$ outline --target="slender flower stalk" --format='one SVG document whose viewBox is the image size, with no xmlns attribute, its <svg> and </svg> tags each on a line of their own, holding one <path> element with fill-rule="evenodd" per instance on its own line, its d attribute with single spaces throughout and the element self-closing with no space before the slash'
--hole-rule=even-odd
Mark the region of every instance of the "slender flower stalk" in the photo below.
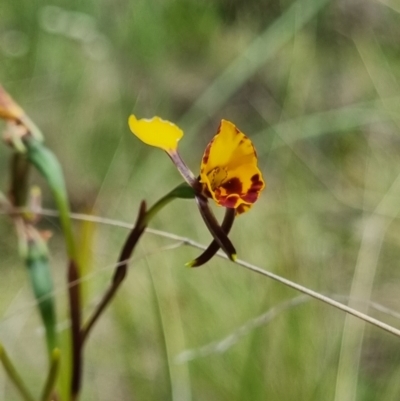
<svg viewBox="0 0 400 401">
<path fill-rule="evenodd" d="M 196 192 L 200 194 L 202 190 L 202 187 L 199 181 L 188 167 L 181 157 L 180 154 L 176 151 L 169 151 L 168 154 L 171 159 L 184 179 Z"/>
<path fill-rule="evenodd" d="M 97 307 L 82 329 L 81 336 L 81 342 L 82 346 L 86 341 L 95 324 L 99 318 L 111 301 L 125 278 L 127 273 L 128 263 L 132 253 L 140 238 L 146 228 L 146 223 L 145 219 L 146 215 L 146 203 L 143 201 L 140 206 L 137 218 L 134 226 L 127 238 L 121 251 L 111 283 Z"/>
</svg>

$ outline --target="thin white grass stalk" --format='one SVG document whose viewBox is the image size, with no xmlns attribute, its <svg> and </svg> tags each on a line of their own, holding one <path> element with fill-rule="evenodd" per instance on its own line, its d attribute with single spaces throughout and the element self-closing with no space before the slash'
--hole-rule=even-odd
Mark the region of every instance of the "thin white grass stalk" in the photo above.
<svg viewBox="0 0 400 401">
<path fill-rule="evenodd" d="M 265 313 L 250 320 L 232 332 L 221 340 L 215 341 L 198 348 L 185 350 L 176 356 L 175 363 L 179 364 L 183 363 L 212 354 L 225 352 L 239 341 L 243 337 L 247 335 L 258 327 L 266 325 L 285 311 L 309 301 L 309 297 L 304 294 L 290 299 L 271 308 Z"/>
<path fill-rule="evenodd" d="M 249 320 L 229 334 L 221 340 L 213 341 L 205 345 L 198 348 L 184 350 L 177 355 L 174 360 L 175 363 L 183 363 L 215 353 L 223 353 L 236 344 L 240 339 L 248 334 L 254 329 L 266 325 L 276 317 L 287 310 L 301 305 L 312 300 L 309 296 L 303 294 L 297 297 L 292 298 L 273 307 L 266 312 L 256 317 Z M 360 304 L 364 304 L 370 308 L 400 320 L 400 313 L 375 302 L 362 300 L 353 300 Z M 57 332 L 61 332 L 70 328 L 70 320 L 65 320 L 57 324 Z M 346 295 L 334 294 L 329 298 L 343 301 L 347 301 L 352 298 Z M 39 335 L 44 335 L 44 330 L 41 326 L 36 330 Z M 17 312 L 22 311 L 18 308 Z M 31 307 L 36 305 L 31 305 Z"/>
<path fill-rule="evenodd" d="M 284 278 L 238 258 L 234 263 L 251 271 L 262 275 L 316 299 L 373 325 L 400 338 L 400 330 L 365 314 L 308 288 Z M 84 220 L 130 229 L 132 228 L 132 224 L 127 223 L 112 219 L 97 216 L 74 213 L 71 213 L 71 219 Z M 146 232 L 166 238 L 168 238 L 205 251 L 205 246 L 189 238 L 163 231 L 147 228 Z M 34 210 L 34 213 L 54 217 L 58 216 L 57 211 L 45 209 Z M 216 255 L 221 258 L 228 259 L 225 255 L 219 252 Z"/>
<path fill-rule="evenodd" d="M 126 263 L 136 262 L 159 253 L 179 248 L 181 246 L 185 244 L 181 241 L 158 248 L 157 249 L 136 257 L 131 258 L 117 263 L 110 264 L 86 275 L 77 280 L 70 283 L 66 287 L 64 282 L 55 284 L 55 290 L 50 294 L 41 297 L 36 300 L 14 310 L 9 314 L 5 314 L 0 320 L 0 326 L 6 321 L 11 319 L 32 309 L 39 303 L 55 295 L 59 295 L 67 292 L 70 287 L 83 282 L 90 280 L 99 275 L 99 273 L 112 270 L 117 267 Z M 68 327 L 63 322 L 61 325 L 57 325 L 57 332 Z M 44 333 L 42 326 L 38 330 L 39 333 Z M 89 302 L 91 306 L 94 302 Z"/>
<path fill-rule="evenodd" d="M 370 301 L 366 301 L 370 307 L 376 310 L 394 318 L 399 319 L 400 319 L 400 313 L 384 306 L 378 303 Z"/>
<path fill-rule="evenodd" d="M 238 259 L 235 263 L 252 271 L 268 277 L 289 287 L 314 298 L 360 319 L 386 331 L 399 337 L 400 337 L 400 330 L 367 315 L 339 302 L 310 289 L 274 274 L 249 263 Z M 217 255 L 226 259 L 225 255 L 220 254 Z"/>
<path fill-rule="evenodd" d="M 299 296 L 292 298 L 272 307 L 266 312 L 256 317 L 249 320 L 245 323 L 220 340 L 213 341 L 200 347 L 191 349 L 187 349 L 178 354 L 175 359 L 175 363 L 183 363 L 213 354 L 225 352 L 241 340 L 245 336 L 249 334 L 254 330 L 268 324 L 277 317 L 284 312 L 308 302 L 313 299 L 304 294 Z M 360 300 L 355 300 L 358 304 L 362 304 L 393 317 L 400 319 L 400 314 L 375 302 Z M 351 297 L 338 294 L 334 294 L 329 296 L 337 300 L 348 301 Z"/>
</svg>

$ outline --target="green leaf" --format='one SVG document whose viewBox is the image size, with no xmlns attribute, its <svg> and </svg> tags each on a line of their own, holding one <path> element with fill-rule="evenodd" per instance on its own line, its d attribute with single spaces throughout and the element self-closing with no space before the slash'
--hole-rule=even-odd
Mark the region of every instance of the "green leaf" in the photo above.
<svg viewBox="0 0 400 401">
<path fill-rule="evenodd" d="M 0 360 L 7 374 L 10 379 L 14 384 L 24 401 L 35 401 L 34 397 L 33 397 L 20 376 L 17 371 L 10 359 L 2 344 L 0 342 Z"/>
<path fill-rule="evenodd" d="M 53 294 L 53 286 L 51 274 L 48 261 L 47 254 L 44 242 L 38 239 L 30 239 L 28 242 L 28 250 L 26 262 L 30 277 L 32 286 L 41 316 L 45 327 L 46 335 L 46 341 L 50 359 L 53 351 L 57 345 L 56 324 L 56 318 Z"/>
<path fill-rule="evenodd" d="M 60 220 L 67 246 L 68 257 L 77 261 L 75 245 L 73 237 L 70 215 L 70 211 L 64 178 L 61 166 L 56 157 L 44 144 L 31 137 L 26 137 L 24 143 L 27 148 L 27 155 L 28 159 L 44 177 L 52 192 L 58 209 L 60 214 Z"/>
</svg>

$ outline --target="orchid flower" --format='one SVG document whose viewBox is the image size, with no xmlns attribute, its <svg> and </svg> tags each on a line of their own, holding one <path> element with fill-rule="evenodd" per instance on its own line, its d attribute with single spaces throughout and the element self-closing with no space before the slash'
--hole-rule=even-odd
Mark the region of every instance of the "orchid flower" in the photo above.
<svg viewBox="0 0 400 401">
<path fill-rule="evenodd" d="M 194 190 L 196 201 L 203 219 L 214 238 L 208 249 L 199 257 L 187 265 L 194 267 L 203 264 L 211 258 L 221 247 L 231 260 L 236 260 L 236 252 L 227 235 L 233 223 L 234 217 L 249 210 L 258 198 L 265 185 L 261 172 L 257 165 L 257 155 L 253 144 L 249 138 L 245 135 L 232 123 L 226 120 L 222 120 L 216 134 L 206 148 L 201 162 L 199 179 L 197 178 L 184 162 L 178 152 L 178 142 L 183 136 L 183 131 L 174 124 L 158 117 L 139 120 L 132 114 L 129 119 L 129 126 L 133 134 L 148 145 L 163 149 L 169 156 L 185 180 Z M 226 214 L 221 227 L 208 205 L 208 199 L 213 199 L 217 205 L 226 207 Z"/>
</svg>

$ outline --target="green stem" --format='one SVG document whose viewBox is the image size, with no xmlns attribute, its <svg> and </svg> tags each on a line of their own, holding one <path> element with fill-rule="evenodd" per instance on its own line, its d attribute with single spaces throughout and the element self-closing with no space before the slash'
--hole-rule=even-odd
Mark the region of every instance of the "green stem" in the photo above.
<svg viewBox="0 0 400 401">
<path fill-rule="evenodd" d="M 4 368 L 10 379 L 14 384 L 18 390 L 20 394 L 25 401 L 35 401 L 34 397 L 30 393 L 23 382 L 21 377 L 20 377 L 8 356 L 3 346 L 0 343 L 0 360 Z"/>
<path fill-rule="evenodd" d="M 52 393 L 54 389 L 59 370 L 60 362 L 60 350 L 56 347 L 52 352 L 51 358 L 51 362 L 49 370 L 48 375 L 40 400 L 43 401 L 50 401 Z"/>
<path fill-rule="evenodd" d="M 186 199 L 191 199 L 195 197 L 195 193 L 192 187 L 185 183 L 182 183 L 176 187 L 158 201 L 148 210 L 144 219 L 144 224 L 146 225 L 154 218 L 156 214 L 168 204 L 172 201 L 177 198 Z"/>
</svg>

